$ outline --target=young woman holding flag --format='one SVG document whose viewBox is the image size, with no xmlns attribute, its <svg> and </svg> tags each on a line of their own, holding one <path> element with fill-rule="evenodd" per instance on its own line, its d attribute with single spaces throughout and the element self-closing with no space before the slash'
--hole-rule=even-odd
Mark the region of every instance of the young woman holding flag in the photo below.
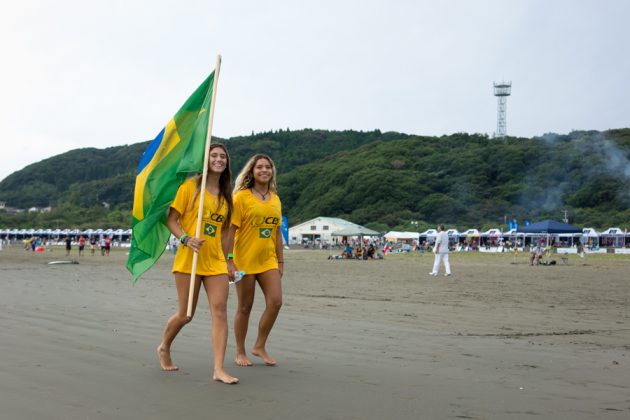
<svg viewBox="0 0 630 420">
<path fill-rule="evenodd" d="M 157 350 L 161 368 L 166 371 L 173 371 L 178 369 L 172 362 L 170 352 L 171 344 L 184 325 L 191 321 L 192 317 L 187 317 L 187 308 L 192 267 L 193 253 L 198 252 L 194 295 L 192 309 L 193 316 L 202 282 L 207 295 L 212 317 L 212 343 L 214 355 L 214 368 L 213 379 L 228 384 L 235 384 L 239 380 L 226 373 L 223 367 L 227 341 L 227 322 L 228 272 L 225 256 L 227 252 L 226 234 L 233 212 L 231 178 L 229 156 L 224 145 L 215 143 L 210 146 L 208 174 L 205 187 L 201 187 L 201 176 L 190 178 L 182 183 L 170 207 L 166 223 L 172 234 L 182 243 L 177 252 L 172 270 L 174 274 L 178 298 L 178 310 L 167 321 L 162 340 Z M 193 237 L 196 229 L 200 195 L 202 190 L 205 195 L 202 217 L 202 232 L 200 237 Z"/>
<path fill-rule="evenodd" d="M 254 299 L 256 281 L 261 286 L 265 299 L 265 309 L 259 322 L 257 339 L 251 351 L 253 355 L 260 357 L 266 365 L 275 365 L 277 361 L 267 353 L 266 342 L 277 317 L 282 304 L 281 279 L 284 267 L 281 227 L 282 218 L 281 203 L 276 190 L 276 170 L 272 160 L 268 155 L 257 154 L 248 161 L 236 180 L 234 200 L 234 208 L 228 238 L 228 269 L 231 275 L 238 271 L 246 272 L 242 279 L 236 285 L 238 301 L 234 324 L 236 343 L 236 363 L 241 366 L 251 366 L 253 362 L 248 358 L 245 348 L 245 342 L 249 319 Z"/>
</svg>

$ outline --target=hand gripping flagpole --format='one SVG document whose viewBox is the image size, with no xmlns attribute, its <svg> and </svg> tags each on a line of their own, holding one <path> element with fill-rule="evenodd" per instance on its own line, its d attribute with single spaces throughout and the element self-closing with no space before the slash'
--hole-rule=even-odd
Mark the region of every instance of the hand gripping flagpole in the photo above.
<svg viewBox="0 0 630 420">
<path fill-rule="evenodd" d="M 210 109 L 208 126 L 206 136 L 203 169 L 201 184 L 201 188 L 196 229 L 195 237 L 200 238 L 203 211 L 206 183 L 210 148 L 216 95 L 221 62 L 221 56 L 217 55 L 213 82 L 212 95 Z M 187 310 L 187 317 L 192 318 L 194 292 L 196 288 L 195 282 L 198 257 L 198 252 L 194 252 L 193 255 Z"/>
</svg>

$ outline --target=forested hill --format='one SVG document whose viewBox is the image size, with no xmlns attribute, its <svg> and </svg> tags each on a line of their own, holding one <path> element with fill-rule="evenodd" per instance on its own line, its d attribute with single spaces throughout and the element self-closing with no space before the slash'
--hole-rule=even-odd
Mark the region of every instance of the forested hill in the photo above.
<svg viewBox="0 0 630 420">
<path fill-rule="evenodd" d="M 310 130 L 272 132 L 225 140 L 230 152 L 234 177 L 252 153 L 262 152 L 270 154 L 277 164 L 279 173 L 278 183 L 284 210 L 292 224 L 319 216 L 341 217 L 382 230 L 393 228 L 409 230 L 422 229 L 440 221 L 460 228 L 501 226 L 505 219 L 534 220 L 545 218 L 560 219 L 567 209 L 571 223 L 601 228 L 615 225 L 630 227 L 630 128 L 600 132 L 574 132 L 567 135 L 550 134 L 537 138 L 491 139 L 484 135 L 457 134 L 439 137 L 424 137 L 395 133 Z M 0 182 L 0 200 L 12 207 L 23 208 L 52 205 L 54 212 L 34 215 L 0 213 L 0 227 L 54 227 L 58 225 L 72 227 L 129 227 L 136 164 L 148 142 L 102 149 L 78 149 L 28 166 Z M 109 210 L 103 207 L 102 202 L 109 203 Z"/>
<path fill-rule="evenodd" d="M 100 149 L 92 148 L 76 149 L 30 165 L 12 174 L 0 182 L 0 200 L 10 207 L 21 208 L 52 206 L 67 203 L 84 207 L 99 205 L 104 201 L 113 206 L 131 207 L 136 170 L 140 157 L 150 142 L 146 141 L 130 145 Z M 301 165 L 327 158 L 337 152 L 351 150 L 372 142 L 408 138 L 405 134 L 393 133 L 344 131 L 340 132 L 317 130 L 288 131 L 279 130 L 278 132 L 262 133 L 245 137 L 235 137 L 228 140 L 213 137 L 213 142 L 222 142 L 228 144 L 234 178 L 252 154 L 264 152 L 275 160 L 279 173 L 286 173 Z"/>
</svg>

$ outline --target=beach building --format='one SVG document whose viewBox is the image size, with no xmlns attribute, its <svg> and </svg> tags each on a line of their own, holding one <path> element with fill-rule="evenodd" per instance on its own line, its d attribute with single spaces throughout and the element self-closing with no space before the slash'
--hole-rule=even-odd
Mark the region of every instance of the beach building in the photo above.
<svg viewBox="0 0 630 420">
<path fill-rule="evenodd" d="M 340 218 L 326 217 L 317 217 L 289 228 L 289 244 L 299 244 L 320 242 L 324 244 L 330 244 L 341 241 L 341 237 L 331 236 L 334 232 L 350 228 L 359 228 L 361 226 Z"/>
</svg>

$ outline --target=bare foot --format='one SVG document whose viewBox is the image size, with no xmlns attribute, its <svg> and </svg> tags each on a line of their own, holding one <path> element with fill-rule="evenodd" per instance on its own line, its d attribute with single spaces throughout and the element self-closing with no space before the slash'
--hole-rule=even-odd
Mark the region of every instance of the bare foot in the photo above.
<svg viewBox="0 0 630 420">
<path fill-rule="evenodd" d="M 266 349 L 252 349 L 251 353 L 256 356 L 261 358 L 266 365 L 271 366 L 275 366 L 278 362 L 270 356 L 269 356 L 265 350 Z"/>
<path fill-rule="evenodd" d="M 240 352 L 236 354 L 235 363 L 240 366 L 252 366 L 252 363 L 245 353 L 240 353 Z"/>
<path fill-rule="evenodd" d="M 213 375 L 213 380 L 221 382 L 225 384 L 237 384 L 239 381 L 239 379 L 231 376 L 224 371 L 218 371 L 220 372 L 215 371 Z"/>
<path fill-rule="evenodd" d="M 158 358 L 163 371 L 177 371 L 179 367 L 173 365 L 170 354 L 170 350 L 165 348 L 160 345 L 157 349 Z"/>
</svg>

